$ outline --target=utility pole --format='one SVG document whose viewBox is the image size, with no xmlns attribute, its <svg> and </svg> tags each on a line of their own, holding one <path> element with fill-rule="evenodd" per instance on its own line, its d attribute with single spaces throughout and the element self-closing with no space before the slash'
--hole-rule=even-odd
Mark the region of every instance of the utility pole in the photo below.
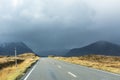
<svg viewBox="0 0 120 80">
<path fill-rule="evenodd" d="M 17 51 L 15 46 L 15 65 L 17 68 Z"/>
</svg>

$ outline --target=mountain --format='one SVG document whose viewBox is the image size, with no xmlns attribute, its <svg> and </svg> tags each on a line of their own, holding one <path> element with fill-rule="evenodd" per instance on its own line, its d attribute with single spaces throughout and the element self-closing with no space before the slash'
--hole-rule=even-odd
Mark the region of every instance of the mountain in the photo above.
<svg viewBox="0 0 120 80">
<path fill-rule="evenodd" d="M 39 54 L 37 55 L 44 56 L 52 55 L 59 56 L 63 56 L 70 50 L 66 49 L 56 49 L 54 50 L 47 50 L 36 52 Z"/>
<path fill-rule="evenodd" d="M 15 51 L 15 47 L 16 48 L 17 54 L 28 53 L 32 53 L 33 52 L 27 45 L 22 42 L 7 42 L 9 43 L 4 43 L 0 44 L 0 55 L 14 55 Z"/>
<path fill-rule="evenodd" d="M 93 54 L 106 55 L 116 56 L 120 56 L 120 45 L 115 44 L 110 42 L 104 41 L 98 41 L 96 42 L 91 44 L 87 46 L 80 48 L 76 48 L 69 51 L 66 55 L 67 56 L 77 56 L 86 55 Z"/>
</svg>

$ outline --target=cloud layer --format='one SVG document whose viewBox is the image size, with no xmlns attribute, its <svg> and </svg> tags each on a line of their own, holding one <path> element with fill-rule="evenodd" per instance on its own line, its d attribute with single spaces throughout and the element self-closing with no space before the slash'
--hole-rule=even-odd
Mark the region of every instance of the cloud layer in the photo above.
<svg viewBox="0 0 120 80">
<path fill-rule="evenodd" d="M 52 49 L 67 48 L 80 47 L 85 45 L 91 42 L 93 42 L 97 40 L 106 40 L 115 42 L 120 43 L 120 37 L 119 39 L 120 29 L 120 22 L 119 24 L 120 18 L 120 11 L 119 9 L 120 5 L 120 1 L 118 0 L 68 0 L 0 0 L 0 36 L 1 42 L 6 41 L 22 41 L 26 42 L 29 46 L 35 50 L 43 50 Z"/>
</svg>

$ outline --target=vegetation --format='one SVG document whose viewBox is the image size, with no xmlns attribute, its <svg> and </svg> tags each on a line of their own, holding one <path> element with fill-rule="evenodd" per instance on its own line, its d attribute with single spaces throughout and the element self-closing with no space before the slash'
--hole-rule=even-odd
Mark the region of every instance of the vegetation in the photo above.
<svg viewBox="0 0 120 80">
<path fill-rule="evenodd" d="M 107 71 L 120 74 L 120 57 L 115 56 L 111 56 L 97 55 L 85 55 L 87 56 L 73 57 L 53 57 L 58 60 L 62 60 L 68 62 L 81 65 L 90 67 L 98 69 Z"/>
<path fill-rule="evenodd" d="M 28 53 L 24 54 L 18 55 L 17 59 L 18 63 L 17 68 L 15 65 L 15 57 L 10 56 L 12 57 L 7 56 L 9 57 L 5 56 L 0 56 L 0 80 L 15 80 L 19 79 L 23 74 L 24 76 L 25 71 L 31 66 L 33 65 L 31 64 L 34 64 L 39 58 L 39 57 L 32 53 Z"/>
</svg>

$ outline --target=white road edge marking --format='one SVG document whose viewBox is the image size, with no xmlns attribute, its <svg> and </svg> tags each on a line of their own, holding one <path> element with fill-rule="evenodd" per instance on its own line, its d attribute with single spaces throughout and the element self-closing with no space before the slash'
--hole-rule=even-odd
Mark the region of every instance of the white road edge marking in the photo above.
<svg viewBox="0 0 120 80">
<path fill-rule="evenodd" d="M 113 72 L 108 72 L 106 71 L 93 68 L 84 66 L 80 66 L 83 67 L 93 70 L 105 73 L 117 76 L 120 76 L 119 74 L 111 73 Z"/>
<path fill-rule="evenodd" d="M 58 67 L 58 68 L 62 68 L 59 64 Z"/>
<path fill-rule="evenodd" d="M 77 76 L 74 74 L 70 72 L 67 73 L 76 78 Z"/>
<path fill-rule="evenodd" d="M 37 64 L 36 64 L 28 74 L 25 78 L 24 80 L 28 80 L 27 79 L 35 68 L 36 68 Z"/>
<path fill-rule="evenodd" d="M 91 69 L 101 72 L 113 75 L 118 76 L 120 76 L 119 74 L 117 74 L 110 72 L 105 71 L 97 69 L 91 68 Z"/>
</svg>

